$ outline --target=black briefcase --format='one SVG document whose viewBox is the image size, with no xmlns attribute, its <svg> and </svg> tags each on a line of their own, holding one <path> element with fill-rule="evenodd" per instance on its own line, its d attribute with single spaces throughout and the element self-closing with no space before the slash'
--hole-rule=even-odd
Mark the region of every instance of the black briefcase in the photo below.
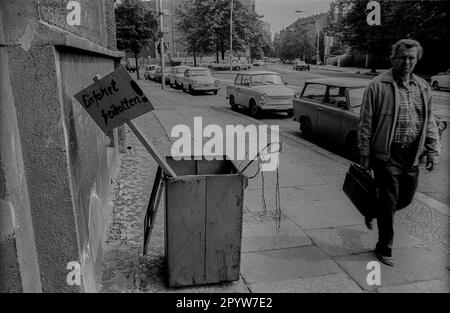
<svg viewBox="0 0 450 313">
<path fill-rule="evenodd" d="M 345 178 L 343 189 L 344 192 L 364 217 L 376 217 L 376 212 L 378 197 L 378 189 L 374 179 L 368 171 L 364 169 L 359 165 L 355 164 L 351 164 Z"/>
</svg>

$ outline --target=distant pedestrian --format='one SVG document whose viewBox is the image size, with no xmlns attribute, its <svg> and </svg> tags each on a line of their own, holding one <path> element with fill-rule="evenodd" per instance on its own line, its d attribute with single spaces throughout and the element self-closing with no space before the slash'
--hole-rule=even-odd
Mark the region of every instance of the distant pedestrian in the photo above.
<svg viewBox="0 0 450 313">
<path fill-rule="evenodd" d="M 412 73 L 417 62 L 422 56 L 422 48 L 419 42 L 409 39 L 402 39 L 392 46 L 391 60 L 393 67 L 371 81 L 364 94 L 359 125 L 359 146 L 361 157 L 361 165 L 366 169 L 373 169 L 374 177 L 379 189 L 379 201 L 376 214 L 379 238 L 375 248 L 375 253 L 378 259 L 385 264 L 393 266 L 392 252 L 394 233 L 394 216 L 395 212 L 408 206 L 412 201 L 417 188 L 419 169 L 419 156 L 425 151 L 427 155 L 427 159 L 425 167 L 428 171 L 432 171 L 437 161 L 439 142 L 438 129 L 432 111 L 432 99 L 431 88 L 427 82 Z M 372 222 L 371 218 L 366 218 L 367 228 L 372 229 Z"/>
</svg>

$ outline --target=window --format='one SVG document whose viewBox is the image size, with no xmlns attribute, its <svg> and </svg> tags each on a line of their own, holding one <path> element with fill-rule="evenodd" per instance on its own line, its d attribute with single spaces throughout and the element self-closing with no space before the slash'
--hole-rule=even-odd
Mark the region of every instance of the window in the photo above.
<svg viewBox="0 0 450 313">
<path fill-rule="evenodd" d="M 203 70 L 192 70 L 191 72 L 191 76 L 211 76 L 211 73 L 209 69 L 205 69 Z"/>
<path fill-rule="evenodd" d="M 239 74 L 238 76 L 237 74 L 235 81 L 235 85 L 241 85 L 242 76 L 244 75 Z"/>
<path fill-rule="evenodd" d="M 316 101 L 321 102 L 323 102 L 325 97 L 326 89 L 326 85 L 318 84 L 307 84 L 304 90 L 302 97 L 305 98 Z"/>
<path fill-rule="evenodd" d="M 349 97 L 350 107 L 357 107 L 362 105 L 363 93 L 364 95 L 365 88 L 354 88 L 348 90 Z"/>
<path fill-rule="evenodd" d="M 243 75 L 242 81 L 242 85 L 245 86 L 250 86 L 250 76 L 248 75 Z"/>
<path fill-rule="evenodd" d="M 340 87 L 336 87 L 330 86 L 328 89 L 328 95 L 326 100 L 324 101 L 335 107 L 343 108 L 347 107 L 346 95 L 345 94 L 346 88 Z"/>
<path fill-rule="evenodd" d="M 271 74 L 261 74 L 259 75 L 253 75 L 252 78 L 252 85 L 256 86 L 259 85 L 281 85 L 284 83 L 279 75 Z"/>
</svg>

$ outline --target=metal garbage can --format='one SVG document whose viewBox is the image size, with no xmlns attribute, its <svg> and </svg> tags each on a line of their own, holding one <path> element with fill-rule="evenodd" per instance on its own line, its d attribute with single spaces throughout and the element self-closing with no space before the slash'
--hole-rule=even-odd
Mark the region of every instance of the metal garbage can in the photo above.
<svg viewBox="0 0 450 313">
<path fill-rule="evenodd" d="M 166 157 L 167 162 L 178 176 L 173 178 L 166 178 L 165 187 L 165 250 L 167 266 L 169 287 L 198 285 L 234 281 L 239 280 L 242 231 L 242 220 L 244 197 L 244 190 L 247 186 L 247 178 L 239 173 L 231 161 L 225 159 L 221 160 L 208 160 L 204 158 L 200 160 L 184 160 L 176 161 L 170 157 Z"/>
</svg>

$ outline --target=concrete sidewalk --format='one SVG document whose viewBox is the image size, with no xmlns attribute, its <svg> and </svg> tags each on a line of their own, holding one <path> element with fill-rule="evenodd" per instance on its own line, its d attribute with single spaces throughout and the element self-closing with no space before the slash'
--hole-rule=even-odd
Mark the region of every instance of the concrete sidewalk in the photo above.
<svg viewBox="0 0 450 313">
<path fill-rule="evenodd" d="M 114 212 L 105 248 L 105 255 L 100 289 L 105 292 L 373 292 L 449 292 L 449 265 L 447 256 L 429 249 L 425 245 L 402 230 L 396 232 L 394 255 L 397 264 L 392 268 L 381 264 L 381 286 L 371 286 L 367 284 L 366 278 L 370 271 L 367 267 L 368 262 L 377 260 L 371 252 L 376 242 L 376 231 L 371 232 L 366 229 L 361 216 L 341 191 L 347 166 L 306 145 L 284 143 L 280 159 L 279 177 L 281 198 L 281 216 L 275 210 L 276 173 L 264 173 L 264 186 L 260 174 L 250 181 L 245 193 L 243 220 L 241 266 L 241 280 L 232 283 L 171 289 L 165 286 L 164 251 L 164 202 L 161 202 L 150 243 L 150 254 L 142 257 L 143 233 L 143 222 L 156 168 L 154 161 L 131 132 L 127 131 L 128 154 L 123 154 Z M 160 91 L 160 85 L 142 81 L 141 85 L 155 107 L 155 112 L 140 117 L 136 121 L 163 155 L 169 155 L 171 144 L 170 132 L 174 125 L 183 124 L 193 127 L 194 116 L 202 116 L 204 125 L 248 124 L 252 121 L 233 112 L 228 113 L 211 106 L 199 97 L 191 97 L 179 91 L 170 90 Z M 277 219 L 281 220 L 279 231 L 276 224 Z M 266 202 L 266 210 L 262 204 L 263 195 Z M 255 171 L 253 166 L 247 175 Z"/>
</svg>

